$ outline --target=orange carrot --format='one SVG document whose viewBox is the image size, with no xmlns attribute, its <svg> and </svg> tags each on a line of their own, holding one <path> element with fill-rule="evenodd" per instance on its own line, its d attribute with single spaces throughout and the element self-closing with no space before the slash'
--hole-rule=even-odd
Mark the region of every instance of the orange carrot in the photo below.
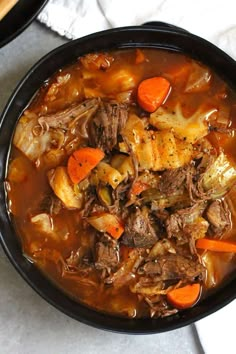
<svg viewBox="0 0 236 354">
<path fill-rule="evenodd" d="M 179 309 L 183 309 L 188 308 L 194 305 L 197 301 L 200 295 L 201 289 L 201 288 L 200 284 L 196 283 L 193 284 L 184 286 L 185 287 L 174 289 L 167 293 L 167 300 L 175 307 Z"/>
<path fill-rule="evenodd" d="M 144 62 L 145 60 L 146 62 L 146 59 L 144 53 L 143 54 L 142 50 L 138 49 L 136 49 L 136 53 L 135 64 L 140 64 Z"/>
<path fill-rule="evenodd" d="M 232 252 L 236 253 L 236 243 L 232 243 L 225 241 L 217 240 L 202 238 L 196 241 L 196 247 L 202 249 L 218 252 Z"/>
<path fill-rule="evenodd" d="M 120 221 L 119 222 L 118 218 L 116 224 L 112 225 L 111 225 L 107 228 L 107 232 L 114 238 L 117 239 L 123 234 L 124 230 L 124 228 Z"/>
<path fill-rule="evenodd" d="M 190 72 L 191 68 L 191 64 L 190 62 L 187 62 L 183 63 L 178 63 L 173 66 L 170 67 L 166 72 L 166 76 L 172 80 L 170 81 L 175 81 L 176 84 L 177 80 L 179 83 L 184 82 L 185 82 Z"/>
<path fill-rule="evenodd" d="M 145 190 L 149 188 L 149 185 L 148 184 L 141 181 L 139 181 L 137 180 L 132 186 L 130 193 L 133 195 L 138 195 L 140 194 Z"/>
<path fill-rule="evenodd" d="M 94 148 L 86 147 L 75 151 L 69 158 L 67 167 L 68 173 L 72 182 L 74 183 L 78 183 L 87 177 L 87 176 L 90 172 L 104 157 L 105 156 L 103 151 L 97 148 Z"/>
<path fill-rule="evenodd" d="M 139 105 L 145 110 L 148 112 L 154 112 L 166 99 L 167 98 L 171 88 L 170 85 L 169 81 L 167 80 L 163 77 L 152 77 L 141 82 L 138 87 L 137 97 Z"/>
</svg>

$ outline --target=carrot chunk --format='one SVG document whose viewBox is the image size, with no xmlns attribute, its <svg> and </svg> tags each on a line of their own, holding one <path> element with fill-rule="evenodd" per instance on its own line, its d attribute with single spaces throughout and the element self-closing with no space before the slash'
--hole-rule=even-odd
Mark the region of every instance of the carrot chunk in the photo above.
<svg viewBox="0 0 236 354">
<path fill-rule="evenodd" d="M 107 232 L 114 238 L 116 239 L 120 238 L 120 237 L 123 233 L 124 232 L 124 228 L 120 221 L 118 220 L 117 220 L 115 225 L 111 225 L 107 228 Z"/>
<path fill-rule="evenodd" d="M 136 53 L 135 64 L 140 64 L 144 62 L 145 61 L 146 61 L 145 55 L 144 54 L 142 50 L 138 49 L 136 49 Z"/>
<path fill-rule="evenodd" d="M 167 300 L 175 307 L 179 309 L 185 309 L 190 307 L 194 305 L 197 301 L 200 295 L 201 287 L 199 283 L 194 283 L 194 284 L 183 286 L 185 287 L 174 289 L 167 293 Z"/>
<path fill-rule="evenodd" d="M 138 195 L 142 193 L 144 191 L 150 187 L 148 184 L 141 181 L 136 181 L 132 186 L 131 190 L 131 194 L 134 195 Z"/>
<path fill-rule="evenodd" d="M 173 66 L 172 66 L 166 71 L 166 75 L 169 80 L 169 77 L 171 82 L 174 81 L 176 85 L 176 83 L 183 83 L 185 84 L 191 70 L 191 64 L 190 62 L 187 62 L 183 63 L 178 63 Z"/>
<path fill-rule="evenodd" d="M 76 150 L 69 158 L 67 168 L 70 178 L 73 183 L 78 183 L 88 176 L 87 175 L 91 172 L 91 171 L 104 157 L 105 156 L 103 151 L 97 148 L 94 148 L 87 147 Z"/>
<path fill-rule="evenodd" d="M 236 253 L 236 243 L 232 243 L 225 241 L 217 240 L 202 238 L 196 241 L 196 247 L 200 249 L 203 249 L 218 252 L 231 252 Z"/>
<path fill-rule="evenodd" d="M 166 99 L 167 98 L 171 88 L 169 81 L 167 80 L 163 77 L 152 77 L 141 82 L 138 87 L 137 97 L 139 105 L 145 110 L 150 113 L 155 111 Z"/>
</svg>

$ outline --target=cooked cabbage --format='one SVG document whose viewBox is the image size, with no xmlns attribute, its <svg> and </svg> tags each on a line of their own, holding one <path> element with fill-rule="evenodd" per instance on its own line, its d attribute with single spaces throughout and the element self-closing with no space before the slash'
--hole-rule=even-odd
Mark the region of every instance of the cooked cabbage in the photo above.
<svg viewBox="0 0 236 354">
<path fill-rule="evenodd" d="M 20 150 L 32 161 L 37 160 L 49 147 L 51 143 L 51 136 L 49 131 L 47 131 L 41 135 L 35 136 L 33 132 L 34 127 L 37 125 L 37 116 L 27 115 L 25 113 L 19 121 L 17 125 L 13 141 L 13 144 Z"/>
<path fill-rule="evenodd" d="M 216 109 L 212 109 L 204 110 L 200 107 L 190 118 L 185 118 L 182 112 L 180 104 L 177 104 L 175 110 L 162 107 L 158 108 L 155 112 L 150 115 L 150 124 L 157 128 L 161 130 L 172 129 L 175 137 L 189 143 L 194 143 L 208 134 L 208 128 L 207 121 L 212 113 L 216 112 Z"/>
<path fill-rule="evenodd" d="M 222 151 L 213 163 L 212 163 L 206 171 L 203 177 L 202 184 L 205 191 L 210 191 L 211 198 L 214 199 L 220 198 L 225 195 L 236 182 L 236 169 L 223 152 Z"/>
</svg>

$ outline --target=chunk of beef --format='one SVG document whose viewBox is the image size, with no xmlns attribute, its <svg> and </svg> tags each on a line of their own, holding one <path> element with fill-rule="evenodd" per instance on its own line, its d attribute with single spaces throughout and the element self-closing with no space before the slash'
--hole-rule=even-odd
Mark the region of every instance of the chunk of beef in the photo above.
<svg viewBox="0 0 236 354">
<path fill-rule="evenodd" d="M 155 231 L 151 223 L 148 213 L 147 209 L 142 209 L 144 210 L 137 209 L 135 213 L 132 214 L 127 218 L 126 222 L 124 235 L 122 237 L 122 242 L 126 245 L 130 247 L 139 247 L 144 248 L 144 247 L 148 248 L 154 245 L 157 240 L 157 236 Z"/>
<path fill-rule="evenodd" d="M 205 207 L 205 202 L 197 203 L 189 208 L 181 209 L 172 214 L 167 218 L 165 223 L 166 227 L 166 231 L 169 238 L 173 237 L 176 241 L 178 245 L 189 244 L 189 248 L 192 255 L 197 253 L 195 245 L 195 240 L 199 238 L 205 237 L 208 229 L 209 225 L 208 221 L 202 217 Z"/>
<path fill-rule="evenodd" d="M 210 224 L 210 232 L 216 235 L 219 235 L 228 230 L 230 227 L 231 222 L 230 221 L 230 212 L 225 201 L 214 200 L 209 206 L 206 211 L 206 216 Z"/>
<path fill-rule="evenodd" d="M 188 167 L 184 166 L 186 167 L 181 167 L 176 169 L 168 170 L 166 170 L 162 175 L 162 179 L 161 177 L 159 188 L 161 193 L 166 194 L 164 195 L 169 195 L 173 194 L 177 190 L 182 189 L 184 188 L 184 184 L 186 177 L 186 173 L 188 173 Z"/>
<path fill-rule="evenodd" d="M 184 234 L 191 234 L 195 237 L 198 238 L 196 234 L 201 232 L 201 237 L 205 237 L 204 236 L 208 228 L 208 222 L 202 217 L 205 207 L 205 202 L 195 204 L 191 207 L 183 209 L 178 210 L 174 213 L 169 216 L 166 220 L 166 229 L 168 237 L 184 238 Z"/>
<path fill-rule="evenodd" d="M 105 151 L 109 153 L 114 147 L 116 145 L 118 140 L 118 136 L 122 129 L 124 127 L 128 117 L 128 112 L 126 104 L 120 104 L 114 101 L 107 102 L 101 102 L 100 107 L 95 117 L 91 122 L 90 127 L 90 135 L 89 133 L 90 144 L 93 146 L 98 147 Z"/>
<path fill-rule="evenodd" d="M 182 280 L 195 281 L 196 279 L 203 280 L 205 276 L 205 269 L 203 265 L 199 262 L 197 256 L 196 259 L 192 258 L 185 257 L 181 255 L 177 254 L 167 254 L 167 255 L 159 257 L 157 259 L 147 262 L 138 269 L 138 274 L 144 274 L 151 277 L 155 277 L 155 281 L 177 281 Z"/>
<path fill-rule="evenodd" d="M 179 234 L 181 231 L 183 227 L 182 223 L 182 219 L 180 215 L 177 214 L 179 213 L 172 213 L 166 220 L 166 229 L 168 237 L 170 238 L 174 236 Z"/>
<path fill-rule="evenodd" d="M 113 239 L 109 236 L 105 234 L 100 239 L 96 244 L 95 248 L 96 254 L 95 265 L 96 269 L 102 270 L 104 269 L 108 271 L 110 274 L 110 270 L 115 268 L 118 265 L 119 261 L 119 247 L 117 241 Z"/>
<path fill-rule="evenodd" d="M 91 117 L 96 110 L 98 109 L 99 105 L 99 99 L 97 98 L 92 98 L 78 104 L 75 104 L 66 109 L 62 111 L 47 115 L 46 115 L 39 117 L 38 122 L 41 127 L 46 128 L 50 127 L 53 128 L 66 128 L 68 124 L 83 117 L 87 116 Z"/>
<path fill-rule="evenodd" d="M 211 164 L 215 162 L 216 156 L 216 151 L 212 146 L 206 139 L 202 139 L 196 146 L 195 155 L 195 160 L 190 163 L 186 166 L 175 169 L 169 170 L 164 171 L 161 177 L 159 188 L 160 192 L 165 195 L 168 196 L 181 192 L 188 192 L 189 197 L 192 202 L 198 202 L 201 200 L 208 200 L 211 198 L 210 194 L 205 191 L 203 185 L 203 178 L 204 174 Z"/>
</svg>

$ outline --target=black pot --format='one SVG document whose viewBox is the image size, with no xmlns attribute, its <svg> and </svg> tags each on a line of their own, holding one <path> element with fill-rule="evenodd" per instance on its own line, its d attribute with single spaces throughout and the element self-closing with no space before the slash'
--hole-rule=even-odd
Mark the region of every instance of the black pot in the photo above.
<svg viewBox="0 0 236 354">
<path fill-rule="evenodd" d="M 18 119 L 40 86 L 54 73 L 60 68 L 73 62 L 81 55 L 94 51 L 102 51 L 115 48 L 140 47 L 159 48 L 177 52 L 181 52 L 204 63 L 215 70 L 230 86 L 236 88 L 236 64 L 234 60 L 212 44 L 179 28 L 161 23 L 150 23 L 146 26 L 118 28 L 97 33 L 67 43 L 49 53 L 34 66 L 20 83 L 11 97 L 1 117 L 0 126 L 0 234 L 3 247 L 8 257 L 17 270 L 30 286 L 46 300 L 58 309 L 77 320 L 95 327 L 112 331 L 137 334 L 157 333 L 174 329 L 187 325 L 212 313 L 232 301 L 236 295 L 236 278 L 231 279 L 214 293 L 198 303 L 195 307 L 186 310 L 172 316 L 161 319 L 124 319 L 97 312 L 73 301 L 43 276 L 39 270 L 22 255 L 21 247 L 15 232 L 7 207 L 6 193 L 4 183 L 7 171 L 8 160 L 13 132 Z"/>
</svg>

